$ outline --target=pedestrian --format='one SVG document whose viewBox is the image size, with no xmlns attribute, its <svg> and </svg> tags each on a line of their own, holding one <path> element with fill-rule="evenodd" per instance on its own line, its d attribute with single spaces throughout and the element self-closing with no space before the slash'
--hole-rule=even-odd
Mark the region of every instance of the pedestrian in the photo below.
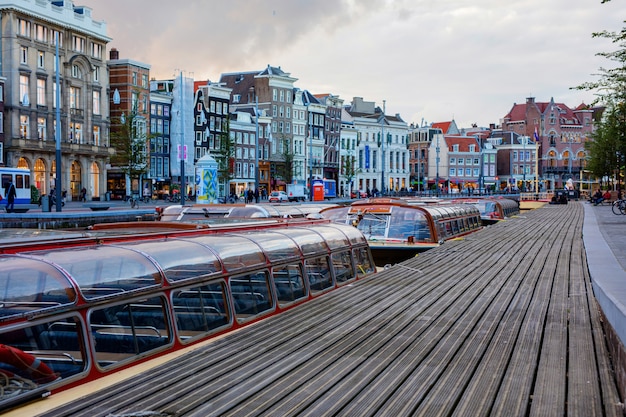
<svg viewBox="0 0 626 417">
<path fill-rule="evenodd" d="M 83 202 L 86 202 L 86 195 L 87 191 L 86 188 L 83 187 L 81 190 L 80 196 L 80 200 Z"/>
<path fill-rule="evenodd" d="M 255 202 L 258 203 L 259 201 L 259 190 L 257 189 L 255 189 L 254 194 L 255 198 Z"/>
<path fill-rule="evenodd" d="M 6 210 L 9 214 L 10 213 L 14 211 L 14 205 L 16 194 L 16 190 L 14 184 L 10 180 L 8 184 L 5 191 L 5 195 L 7 200 Z"/>
</svg>

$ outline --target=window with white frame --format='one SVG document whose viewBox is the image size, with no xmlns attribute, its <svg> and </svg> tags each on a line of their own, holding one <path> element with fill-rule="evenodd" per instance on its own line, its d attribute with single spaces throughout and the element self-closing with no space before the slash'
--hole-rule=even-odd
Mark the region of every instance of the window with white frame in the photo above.
<svg viewBox="0 0 626 417">
<path fill-rule="evenodd" d="M 70 87 L 70 108 L 73 109 L 77 109 L 81 108 L 80 104 L 80 99 L 81 89 L 77 87 Z"/>
<path fill-rule="evenodd" d="M 458 165 L 464 165 L 465 163 L 465 162 L 464 158 L 458 158 Z"/>
<path fill-rule="evenodd" d="M 38 139 L 42 141 L 46 141 L 46 118 L 44 117 L 38 117 L 37 120 L 37 125 Z"/>
<path fill-rule="evenodd" d="M 452 157 L 450 159 L 450 165 L 456 165 L 456 158 Z"/>
<path fill-rule="evenodd" d="M 25 139 L 29 137 L 29 116 L 25 115 L 20 115 L 20 138 L 21 138 Z"/>
<path fill-rule="evenodd" d="M 21 46 L 20 49 L 20 64 L 28 64 L 28 48 L 24 46 Z"/>
<path fill-rule="evenodd" d="M 77 65 L 72 65 L 72 77 L 79 79 L 82 79 L 82 72 L 79 66 Z"/>
<path fill-rule="evenodd" d="M 475 152 L 476 146 L 477 145 L 472 144 L 470 145 L 469 146 L 469 152 L 473 152 L 471 153 Z"/>
<path fill-rule="evenodd" d="M 456 176 L 456 168 L 450 168 L 450 176 Z"/>
<path fill-rule="evenodd" d="M 478 177 L 479 175 L 479 170 L 478 168 L 474 168 L 473 171 L 473 175 L 474 177 Z"/>
<path fill-rule="evenodd" d="M 4 133 L 3 122 L 3 112 L 0 112 L 0 133 Z M 0 156 L 1 158 L 1 154 Z"/>
<path fill-rule="evenodd" d="M 453 145 L 453 152 L 459 152 L 459 146 L 460 145 L 457 144 Z"/>
<path fill-rule="evenodd" d="M 94 125 L 93 127 L 92 136 L 92 140 L 94 145 L 99 146 L 101 145 L 101 139 L 100 126 Z"/>
<path fill-rule="evenodd" d="M 18 19 L 18 23 L 19 29 L 18 33 L 20 36 L 29 37 L 30 39 L 31 33 L 31 24 L 30 22 L 23 19 Z"/>
<path fill-rule="evenodd" d="M 79 36 L 73 35 L 72 39 L 73 41 L 72 45 L 74 51 L 84 53 L 85 51 L 85 38 L 83 38 Z"/>
<path fill-rule="evenodd" d="M 274 88 L 272 91 L 272 99 L 273 101 L 277 101 L 278 94 L 277 89 Z"/>
<path fill-rule="evenodd" d="M 101 104 L 101 93 L 98 89 L 93 91 L 92 100 L 92 110 L 93 114 L 100 115 L 101 113 L 100 102 Z"/>
<path fill-rule="evenodd" d="M 465 171 L 465 176 L 470 177 L 471 175 L 471 168 L 466 168 Z"/>
<path fill-rule="evenodd" d="M 45 106 L 46 104 L 46 80 L 44 79 L 39 79 L 38 77 L 37 82 L 37 105 L 40 106 Z"/>
<path fill-rule="evenodd" d="M 91 45 L 91 56 L 97 59 L 102 59 L 103 53 L 103 45 L 96 43 L 92 42 Z"/>
<path fill-rule="evenodd" d="M 100 80 L 100 67 L 96 66 L 94 69 L 93 74 L 93 81 L 95 82 L 99 82 Z"/>
<path fill-rule="evenodd" d="M 19 101 L 20 99 L 20 104 L 25 105 L 25 101 L 28 102 L 29 98 L 28 99 L 29 87 L 29 76 L 27 75 L 20 75 L 20 94 Z"/>
</svg>

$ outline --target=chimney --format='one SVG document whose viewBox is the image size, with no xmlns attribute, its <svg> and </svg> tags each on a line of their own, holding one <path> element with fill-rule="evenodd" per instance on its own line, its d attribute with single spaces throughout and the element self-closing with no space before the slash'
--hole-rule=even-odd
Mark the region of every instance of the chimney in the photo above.
<svg viewBox="0 0 626 417">
<path fill-rule="evenodd" d="M 119 52 L 116 48 L 112 48 L 110 51 L 110 60 L 119 60 Z"/>
</svg>

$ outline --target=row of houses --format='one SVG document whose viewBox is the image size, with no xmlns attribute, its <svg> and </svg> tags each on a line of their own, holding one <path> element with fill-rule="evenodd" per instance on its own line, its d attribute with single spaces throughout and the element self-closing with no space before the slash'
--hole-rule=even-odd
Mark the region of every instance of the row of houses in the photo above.
<svg viewBox="0 0 626 417">
<path fill-rule="evenodd" d="M 183 74 L 163 81 L 150 78 L 150 65 L 122 57 L 115 48 L 107 52 L 108 37 L 105 23 L 94 20 L 91 9 L 66 0 L 13 0 L 0 5 L 2 36 L 1 44 L 0 165 L 30 168 L 34 184 L 43 194 L 55 187 L 57 171 L 61 172 L 61 184 L 75 200 L 85 188 L 88 199 L 120 199 L 134 192 L 163 197 L 187 184 L 183 192 L 195 193 L 195 166 L 206 157 L 219 163 L 219 195 L 223 196 L 259 187 L 262 193 L 284 188 L 289 182 L 309 185 L 313 179 L 326 178 L 336 182 L 338 193 L 346 195 L 357 188 L 363 191 L 397 192 L 435 188 L 460 191 L 464 189 L 561 186 L 568 178 L 580 176 L 587 156 L 584 147 L 593 130 L 594 110 L 582 105 L 574 109 L 553 100 L 540 103 L 529 97 L 524 104 L 515 104 L 496 127 L 459 129 L 454 121 L 418 126 L 406 123 L 399 114 L 386 115 L 386 103 L 378 104 L 354 96 L 350 102 L 330 93 L 316 94 L 296 86 L 297 79 L 279 67 L 222 74 L 218 81 L 196 81 Z M 124 134 L 140 144 L 132 158 L 119 140 Z M 56 170 L 56 146 L 61 150 L 61 169 Z"/>
</svg>

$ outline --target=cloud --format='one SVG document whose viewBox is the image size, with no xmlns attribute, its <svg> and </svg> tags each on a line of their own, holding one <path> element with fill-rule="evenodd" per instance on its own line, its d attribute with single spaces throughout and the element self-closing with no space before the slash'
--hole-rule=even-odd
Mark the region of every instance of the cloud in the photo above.
<svg viewBox="0 0 626 417">
<path fill-rule="evenodd" d="M 594 99 L 592 94 L 569 89 L 591 79 L 598 68 L 609 63 L 595 56 L 597 52 L 614 49 L 611 44 L 590 37 L 593 31 L 620 29 L 623 22 L 618 16 L 626 16 L 626 5 L 616 1 L 601 5 L 599 1 L 572 2 L 568 0 L 519 0 L 513 3 L 499 0 L 370 0 L 234 0 L 230 1 L 84 0 L 77 2 L 93 8 L 93 19 L 107 21 L 110 46 L 120 50 L 120 56 L 151 64 L 151 77 L 170 78 L 180 69 L 198 79 L 217 80 L 223 72 L 261 70 L 268 65 L 279 66 L 298 80 L 295 86 L 315 92 L 339 94 L 348 104 L 355 95 L 380 104 L 386 99 L 389 113 L 398 113 L 409 122 L 450 120 L 454 116 L 459 125 L 498 123 L 515 102 L 521 102 L 531 94 L 539 101 L 547 101 L 552 97 L 573 106 Z"/>
</svg>

